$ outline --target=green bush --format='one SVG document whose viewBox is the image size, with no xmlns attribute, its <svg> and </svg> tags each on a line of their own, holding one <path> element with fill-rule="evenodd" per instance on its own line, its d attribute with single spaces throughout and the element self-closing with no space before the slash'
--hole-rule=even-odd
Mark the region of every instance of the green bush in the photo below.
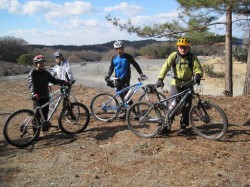
<svg viewBox="0 0 250 187">
<path fill-rule="evenodd" d="M 33 55 L 29 54 L 22 54 L 22 55 L 18 57 L 17 61 L 19 65 L 27 65 L 25 66 L 29 65 L 32 65 L 33 63 Z"/>
<path fill-rule="evenodd" d="M 248 53 L 247 48 L 239 47 L 239 48 L 233 51 L 233 57 L 238 61 L 240 61 L 244 63 L 248 63 L 247 62 Z"/>
<path fill-rule="evenodd" d="M 9 74 L 8 70 L 6 69 L 2 70 L 0 72 L 0 77 L 3 76 L 8 76 Z"/>
</svg>

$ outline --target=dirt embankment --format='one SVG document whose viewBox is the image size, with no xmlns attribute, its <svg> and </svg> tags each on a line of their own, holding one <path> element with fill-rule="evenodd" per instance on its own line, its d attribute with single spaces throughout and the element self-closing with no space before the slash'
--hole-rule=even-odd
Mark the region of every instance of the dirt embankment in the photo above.
<svg viewBox="0 0 250 187">
<path fill-rule="evenodd" d="M 203 139 L 191 133 L 187 136 L 181 136 L 177 134 L 178 120 L 173 123 L 173 131 L 169 136 L 146 139 L 139 138 L 129 131 L 125 122 L 119 119 L 111 123 L 105 123 L 97 121 L 92 117 L 89 125 L 85 132 L 75 136 L 69 136 L 64 134 L 60 131 L 51 130 L 47 135 L 42 137 L 32 146 L 22 149 L 18 149 L 7 144 L 1 132 L 0 137 L 0 186 L 80 186 L 106 187 L 115 186 L 123 187 L 128 186 L 158 187 L 173 186 L 228 186 L 235 187 L 239 186 L 246 187 L 250 187 L 250 156 L 250 97 L 239 96 L 230 98 L 206 96 L 206 98 L 212 100 L 223 108 L 227 114 L 230 125 L 226 136 L 220 141 L 211 141 Z M 6 81 L 0 83 L 0 111 L 3 112 L 23 108 L 31 108 L 32 104 L 27 98 L 28 93 L 26 81 Z M 101 91 L 80 85 L 76 85 L 72 91 L 78 100 L 89 107 L 90 102 L 94 95 Z M 3 123 L 7 116 L 0 116 L 0 127 L 3 128 Z M 53 123 L 58 122 L 54 118 Z"/>
</svg>

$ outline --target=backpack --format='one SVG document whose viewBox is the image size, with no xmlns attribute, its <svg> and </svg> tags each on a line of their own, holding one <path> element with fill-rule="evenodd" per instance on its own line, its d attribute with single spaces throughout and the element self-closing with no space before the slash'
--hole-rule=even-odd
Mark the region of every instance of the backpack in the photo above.
<svg viewBox="0 0 250 187">
<path fill-rule="evenodd" d="M 185 80 L 184 80 L 177 78 L 176 71 L 176 64 L 179 63 L 180 59 L 180 55 L 179 57 L 178 52 L 176 52 L 176 56 L 175 59 L 172 64 L 172 71 L 174 76 L 172 77 L 175 79 L 183 81 L 187 81 Z M 188 58 L 188 64 L 189 68 L 192 72 L 192 77 L 193 75 L 193 68 L 194 64 L 192 60 L 193 56 L 193 54 L 191 53 L 189 53 Z"/>
</svg>

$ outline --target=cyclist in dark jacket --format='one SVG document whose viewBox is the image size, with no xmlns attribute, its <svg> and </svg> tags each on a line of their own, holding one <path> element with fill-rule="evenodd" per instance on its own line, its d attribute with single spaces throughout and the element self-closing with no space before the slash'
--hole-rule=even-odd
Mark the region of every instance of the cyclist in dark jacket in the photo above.
<svg viewBox="0 0 250 187">
<path fill-rule="evenodd" d="M 124 53 L 124 45 L 122 41 L 116 41 L 114 44 L 114 48 L 117 52 L 117 54 L 113 56 L 111 60 L 111 64 L 108 71 L 106 78 L 105 76 L 105 81 L 108 81 L 110 78 L 115 69 L 115 77 L 119 79 L 117 80 L 116 81 L 116 86 L 118 91 L 119 91 L 129 86 L 130 86 L 131 72 L 130 67 L 131 63 L 137 71 L 141 77 L 143 79 L 147 79 L 147 76 L 143 74 L 141 69 L 139 65 L 135 60 L 130 54 Z M 125 92 L 121 95 L 121 96 L 123 100 L 127 92 Z M 132 104 L 132 100 L 129 104 L 131 105 Z"/>
<path fill-rule="evenodd" d="M 37 106 L 37 105 L 41 106 L 49 101 L 49 90 L 48 86 L 49 82 L 53 83 L 54 84 L 68 84 L 66 81 L 59 79 L 54 78 L 45 68 L 44 62 L 46 61 L 44 57 L 42 55 L 38 55 L 33 58 L 34 67 L 30 72 L 28 76 L 28 86 L 33 99 L 36 99 L 33 103 L 34 108 L 38 107 Z M 48 116 L 49 106 L 48 104 L 42 111 L 45 118 L 46 120 Z M 43 131 L 47 131 L 49 127 L 44 126 Z M 36 116 L 39 121 L 40 119 L 40 115 L 38 112 L 37 116 Z"/>
</svg>

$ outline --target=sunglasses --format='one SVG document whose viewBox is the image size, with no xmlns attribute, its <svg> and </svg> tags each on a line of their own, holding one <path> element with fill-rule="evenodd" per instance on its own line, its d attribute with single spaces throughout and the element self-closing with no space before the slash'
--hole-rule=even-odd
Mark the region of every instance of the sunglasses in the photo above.
<svg viewBox="0 0 250 187">
<path fill-rule="evenodd" d="M 38 61 L 40 62 L 36 62 L 39 63 L 45 63 L 45 61 Z"/>
<path fill-rule="evenodd" d="M 61 58 L 58 56 L 59 57 L 54 57 L 57 59 Z"/>
<path fill-rule="evenodd" d="M 115 50 L 123 50 L 123 48 L 115 48 Z"/>
<path fill-rule="evenodd" d="M 178 46 L 179 48 L 184 49 L 184 50 L 189 48 L 189 46 Z"/>
</svg>

